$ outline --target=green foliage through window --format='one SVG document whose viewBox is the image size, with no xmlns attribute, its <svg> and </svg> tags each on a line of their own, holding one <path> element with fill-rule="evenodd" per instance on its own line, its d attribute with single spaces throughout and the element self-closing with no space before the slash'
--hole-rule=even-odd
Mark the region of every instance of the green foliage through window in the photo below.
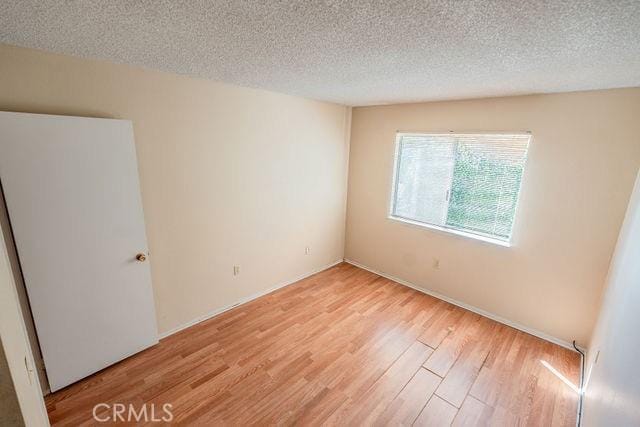
<svg viewBox="0 0 640 427">
<path fill-rule="evenodd" d="M 442 135 L 403 135 L 399 137 L 398 154 L 396 161 L 396 184 L 394 191 L 392 214 L 398 217 L 482 235 L 508 241 L 512 230 L 530 135 L 490 135 L 446 134 Z"/>
</svg>

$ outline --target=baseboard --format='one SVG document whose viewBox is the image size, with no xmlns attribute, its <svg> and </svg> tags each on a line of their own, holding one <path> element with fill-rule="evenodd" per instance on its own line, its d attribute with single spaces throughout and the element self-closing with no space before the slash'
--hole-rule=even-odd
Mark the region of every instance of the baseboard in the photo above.
<svg viewBox="0 0 640 427">
<path fill-rule="evenodd" d="M 216 316 L 240 305 L 247 303 L 274 291 L 285 287 L 325 270 L 343 262 L 343 260 L 341 259 L 319 268 L 293 279 L 282 282 L 270 288 L 241 299 L 232 304 L 214 310 L 193 320 L 158 335 L 160 340 L 174 334 L 187 328 Z"/>
<path fill-rule="evenodd" d="M 394 276 L 381 272 L 352 260 L 345 258 L 344 261 L 352 265 L 363 269 L 423 293 L 434 297 L 483 316 L 516 329 L 571 350 L 575 351 L 573 344 L 542 332 L 518 323 L 465 303 L 446 296 L 437 292 L 418 286 L 412 283 Z M 581 350 L 585 351 L 583 348 L 579 347 Z"/>
<path fill-rule="evenodd" d="M 216 316 L 238 306 L 254 300 L 260 297 L 287 286 L 332 267 L 344 261 L 350 264 L 368 271 L 423 293 L 476 313 L 529 334 L 571 350 L 575 351 L 573 344 L 545 333 L 510 320 L 476 307 L 454 299 L 439 293 L 419 286 L 407 281 L 364 265 L 352 260 L 345 258 L 319 268 L 295 278 L 278 284 L 265 290 L 241 299 L 232 304 L 222 307 L 163 333 L 159 334 L 159 338 L 163 339 L 180 331 Z M 586 351 L 586 349 L 579 347 L 581 351 Z"/>
</svg>

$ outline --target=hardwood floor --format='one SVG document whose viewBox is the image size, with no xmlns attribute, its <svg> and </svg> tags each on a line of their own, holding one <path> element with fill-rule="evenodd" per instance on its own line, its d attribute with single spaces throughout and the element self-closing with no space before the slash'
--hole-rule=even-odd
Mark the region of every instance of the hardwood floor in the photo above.
<svg viewBox="0 0 640 427">
<path fill-rule="evenodd" d="M 96 424 L 91 415 L 97 402 L 131 404 L 138 410 L 144 404 L 154 404 L 161 417 L 163 404 L 170 403 L 175 422 L 192 425 L 410 425 L 429 426 L 456 425 L 504 425 L 575 426 L 578 394 L 548 367 L 552 367 L 569 382 L 578 385 L 580 360 L 578 354 L 350 265 L 343 263 L 164 339 L 159 344 L 45 398 L 52 425 Z M 110 409 L 102 405 L 96 413 L 100 418 L 108 417 Z"/>
</svg>

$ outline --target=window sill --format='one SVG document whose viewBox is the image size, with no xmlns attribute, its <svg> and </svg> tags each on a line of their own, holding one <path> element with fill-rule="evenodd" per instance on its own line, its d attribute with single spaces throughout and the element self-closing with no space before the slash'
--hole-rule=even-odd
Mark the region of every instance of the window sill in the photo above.
<svg viewBox="0 0 640 427">
<path fill-rule="evenodd" d="M 425 223 L 391 215 L 387 217 L 392 220 L 416 226 L 446 233 L 460 236 L 496 245 L 504 247 L 510 247 L 512 246 L 511 242 L 501 240 L 489 237 L 452 229 L 446 228 L 439 226 Z"/>
</svg>

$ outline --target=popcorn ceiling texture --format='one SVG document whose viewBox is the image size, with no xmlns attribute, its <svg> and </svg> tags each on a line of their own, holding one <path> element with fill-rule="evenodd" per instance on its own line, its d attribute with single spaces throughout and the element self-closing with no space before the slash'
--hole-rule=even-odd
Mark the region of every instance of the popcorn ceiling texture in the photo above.
<svg viewBox="0 0 640 427">
<path fill-rule="evenodd" d="M 3 0 L 0 4 L 0 42 L 89 58 L 95 58 L 351 105 L 360 105 L 640 86 L 640 0 L 466 1 L 462 0 L 310 1 L 266 1 L 76 0 Z"/>
</svg>

